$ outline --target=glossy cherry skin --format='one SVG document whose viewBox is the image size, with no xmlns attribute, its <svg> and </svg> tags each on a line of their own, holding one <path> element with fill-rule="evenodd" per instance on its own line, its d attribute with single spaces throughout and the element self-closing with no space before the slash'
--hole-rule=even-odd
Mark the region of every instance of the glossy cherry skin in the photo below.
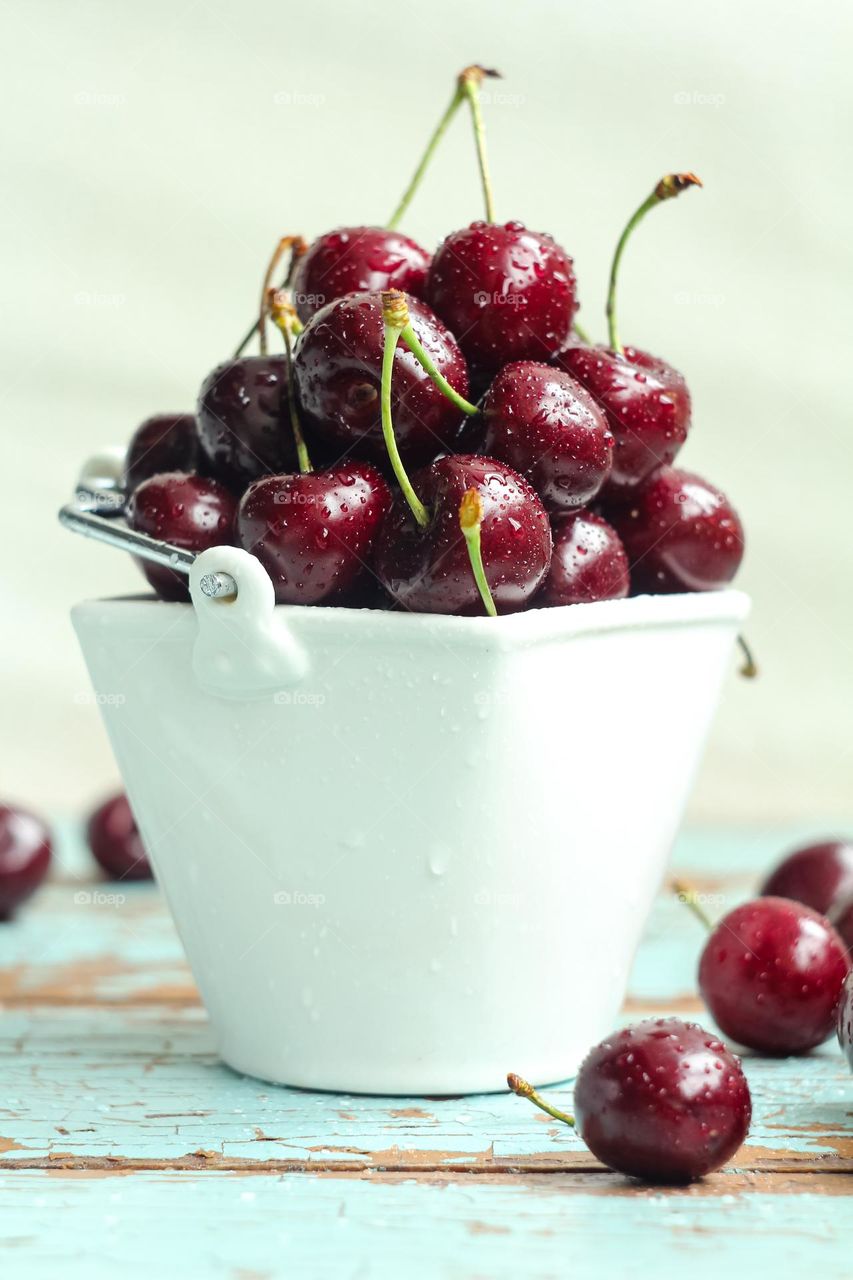
<svg viewBox="0 0 853 1280">
<path fill-rule="evenodd" d="M 403 497 L 398 495 L 379 533 L 374 562 L 377 576 L 397 603 L 412 611 L 457 614 L 480 614 L 484 611 L 459 523 L 459 507 L 466 490 L 476 487 L 482 498 L 481 550 L 486 576 L 497 610 L 501 613 L 517 611 L 529 602 L 546 577 L 551 559 L 552 540 L 547 515 L 537 495 L 521 475 L 497 460 L 475 455 L 444 456 L 412 476 L 413 489 L 432 514 L 428 527 L 419 529 Z"/>
<path fill-rule="evenodd" d="M 52 843 L 50 830 L 38 817 L 26 810 L 0 803 L 0 921 L 10 918 L 18 907 L 35 892 L 46 876 L 52 856 Z"/>
<path fill-rule="evenodd" d="M 86 831 L 86 838 L 94 858 L 109 878 L 116 880 L 147 880 L 152 878 L 152 870 L 125 793 L 118 793 L 107 800 L 92 812 L 88 820 Z"/>
<path fill-rule="evenodd" d="M 830 840 L 798 848 L 786 856 L 773 870 L 762 885 L 760 892 L 763 896 L 773 896 L 794 899 L 825 915 L 841 900 L 853 895 L 853 843 L 845 840 Z"/>
<path fill-rule="evenodd" d="M 273 582 L 277 603 L 309 604 L 339 601 L 369 574 L 369 564 L 379 527 L 392 502 L 391 490 L 380 472 L 370 464 L 349 461 L 327 471 L 259 478 L 247 491 L 240 502 L 237 519 L 239 545 L 260 559 Z"/>
<path fill-rule="evenodd" d="M 663 467 L 623 504 L 605 506 L 605 513 L 621 538 L 629 559 L 633 594 L 705 591 L 724 587 L 736 574 L 744 554 L 744 531 L 739 517 L 723 493 L 697 475 L 670 467 Z"/>
<path fill-rule="evenodd" d="M 186 414 L 159 414 L 146 419 L 136 430 L 131 438 L 125 463 L 125 489 L 129 492 L 144 480 L 155 474 L 177 471 L 194 471 L 198 469 L 200 452 L 197 425 L 194 415 Z"/>
<path fill-rule="evenodd" d="M 550 570 L 537 603 L 550 606 L 567 605 L 627 597 L 630 585 L 628 559 L 617 532 L 600 516 L 587 510 L 558 517 L 552 520 L 553 552 Z"/>
<path fill-rule="evenodd" d="M 719 1168 L 740 1148 L 747 1135 L 751 1118 L 751 1096 L 739 1059 L 714 1036 L 696 1024 L 673 1018 L 649 1019 L 616 1032 L 590 1051 L 580 1068 L 574 1089 L 574 1116 L 579 1133 L 594 1155 L 608 1166 L 623 1173 L 652 1182 L 685 1184 Z"/>
<path fill-rule="evenodd" d="M 844 985 L 839 1003 L 837 1021 L 837 1035 L 840 1046 L 847 1059 L 849 1067 L 853 1072 L 853 972 L 847 978 Z"/>
<path fill-rule="evenodd" d="M 448 236 L 436 251 L 430 266 L 424 297 L 455 335 L 476 376 L 495 373 L 506 363 L 523 360 L 546 360 L 562 348 L 569 336 L 577 307 L 576 282 L 571 258 L 550 236 L 527 230 L 523 223 L 512 221 L 502 225 L 477 222 Z"/>
<path fill-rule="evenodd" d="M 397 231 L 380 227 L 358 226 L 337 228 L 317 238 L 299 262 L 293 281 L 294 301 L 300 320 L 306 322 L 326 304 L 350 292 L 377 291 L 394 288 L 418 297 L 423 295 L 430 255 L 412 239 Z"/>
<path fill-rule="evenodd" d="M 201 452 L 210 473 L 239 492 L 261 474 L 284 472 L 296 468 L 295 446 L 289 418 L 286 357 L 282 355 L 246 356 L 224 362 L 212 370 L 201 386 L 197 408 L 198 431 Z"/>
<path fill-rule="evenodd" d="M 592 347 L 573 340 L 558 355 L 556 363 L 583 384 L 605 412 L 615 439 L 615 453 L 607 488 L 609 496 L 641 484 L 661 465 L 672 463 L 687 437 L 691 414 L 690 396 L 682 375 L 665 362 L 635 348 L 627 347 L 619 354 L 605 347 Z"/>
<path fill-rule="evenodd" d="M 380 389 L 384 334 L 380 295 L 361 291 L 336 300 L 315 314 L 298 339 L 294 362 L 294 379 L 303 424 L 320 439 L 346 453 L 356 445 L 361 455 L 384 461 L 387 455 L 382 434 L 380 407 Z M 392 415 L 398 449 L 409 464 L 427 461 L 455 441 L 463 416 L 437 387 L 401 341 L 395 353 L 392 380 Z M 415 333 L 440 372 L 463 398 L 469 393 L 466 363 L 452 335 L 422 302 L 408 298 L 409 314 Z"/>
<path fill-rule="evenodd" d="M 131 528 L 172 544 L 182 549 L 199 552 L 213 546 L 233 544 L 234 538 L 234 522 L 236 502 L 231 492 L 217 481 L 194 474 L 171 472 L 150 477 L 135 489 L 128 504 L 127 519 Z M 140 568 L 160 598 L 171 601 L 189 600 L 188 578 L 168 568 L 139 560 Z"/>
<path fill-rule="evenodd" d="M 598 494 L 612 466 L 613 439 L 602 412 L 582 386 L 564 372 L 541 363 L 522 361 L 505 366 L 491 384 L 483 405 L 484 430 L 482 452 L 502 460 L 526 477 L 551 512 L 573 510 L 587 504 Z"/>
<path fill-rule="evenodd" d="M 833 1033 L 840 991 L 851 965 L 843 942 L 824 916 L 803 905 L 788 899 L 762 896 L 732 910 L 718 923 L 709 936 L 699 963 L 699 991 L 721 1031 L 739 1043 L 768 1055 L 800 1054 L 824 1042 Z"/>
</svg>

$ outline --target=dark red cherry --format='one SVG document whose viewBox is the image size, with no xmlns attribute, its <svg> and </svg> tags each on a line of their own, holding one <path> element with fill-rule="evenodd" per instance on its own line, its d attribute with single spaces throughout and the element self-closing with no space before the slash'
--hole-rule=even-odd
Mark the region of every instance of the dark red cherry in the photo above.
<svg viewBox="0 0 853 1280">
<path fill-rule="evenodd" d="M 481 551 L 488 583 L 498 612 L 512 612 L 524 607 L 544 581 L 551 561 L 551 534 L 546 511 L 526 480 L 506 465 L 492 458 L 470 455 L 443 456 L 411 477 L 413 488 L 430 513 L 430 523 L 421 530 L 402 495 L 397 497 L 379 532 L 374 564 L 379 579 L 397 602 L 411 611 L 454 614 L 484 611 L 459 523 L 460 504 L 467 490 L 475 487 L 482 499 Z"/>
<path fill-rule="evenodd" d="M 613 464 L 607 487 L 608 497 L 643 483 L 660 465 L 672 463 L 686 438 L 690 424 L 691 408 L 690 396 L 682 375 L 664 361 L 629 346 L 620 354 L 608 348 L 571 342 L 557 356 L 557 364 L 584 385 L 604 411 L 615 440 Z"/>
<path fill-rule="evenodd" d="M 327 471 L 264 477 L 255 482 L 243 496 L 237 514 L 237 528 L 240 545 L 259 559 L 272 579 L 278 603 L 313 604 L 335 601 L 346 595 L 370 573 L 368 567 L 379 526 L 391 503 L 391 492 L 381 473 L 370 464 L 350 461 Z"/>
<path fill-rule="evenodd" d="M 795 849 L 778 864 L 766 879 L 760 890 L 761 895 L 787 898 L 804 903 L 822 914 L 827 914 L 837 903 L 853 894 L 853 843 L 846 840 L 829 840 Z"/>
<path fill-rule="evenodd" d="M 425 299 L 456 336 L 467 359 L 476 373 L 495 373 L 506 363 L 522 360 L 546 360 L 562 348 L 570 334 L 577 306 L 575 277 L 571 258 L 549 235 L 528 231 L 522 223 L 514 220 L 503 225 L 478 221 L 446 237 L 432 259 L 426 285 Z"/>
<path fill-rule="evenodd" d="M 146 419 L 136 430 L 131 438 L 125 464 L 125 489 L 129 492 L 144 480 L 155 474 L 174 471 L 194 471 L 198 469 L 200 451 L 196 420 L 193 414 L 159 414 Z"/>
<path fill-rule="evenodd" d="M 305 323 L 326 304 L 348 293 L 396 288 L 418 297 L 423 295 L 430 256 L 419 244 L 398 231 L 380 227 L 359 226 L 338 228 L 317 238 L 299 262 L 293 284 L 294 301 L 299 318 Z"/>
<path fill-rule="evenodd" d="M 380 294 L 363 292 L 335 300 L 314 315 L 298 338 L 293 371 L 302 421 L 308 432 L 313 431 L 321 441 L 335 442 L 343 453 L 354 446 L 374 459 L 384 461 L 387 456 L 381 428 L 380 389 L 384 334 Z M 395 353 L 392 382 L 392 412 L 398 447 L 406 462 L 424 462 L 452 444 L 464 416 L 440 391 L 401 340 Z M 416 336 L 447 381 L 462 397 L 468 397 L 468 368 L 453 336 L 422 302 L 408 298 L 409 313 Z"/>
<path fill-rule="evenodd" d="M 127 799 L 124 793 L 118 793 L 107 800 L 92 812 L 89 818 L 86 829 L 86 837 L 93 856 L 109 878 L 116 880 L 146 880 L 152 878 L 152 871 L 134 818 Z"/>
<path fill-rule="evenodd" d="M 621 538 L 629 559 L 633 594 L 703 591 L 721 588 L 731 581 L 740 566 L 744 550 L 744 533 L 739 517 L 723 493 L 697 475 L 670 467 L 663 467 L 639 490 L 622 503 L 606 507 L 607 517 Z"/>
<path fill-rule="evenodd" d="M 236 502 L 230 491 L 217 481 L 194 474 L 172 472 L 153 476 L 143 482 L 133 492 L 128 503 L 127 520 L 131 528 L 186 550 L 199 552 L 213 546 L 233 544 Z M 163 600 L 189 600 L 188 578 L 168 568 L 139 560 L 139 564 L 150 584 Z"/>
<path fill-rule="evenodd" d="M 524 361 L 505 366 L 494 380 L 483 403 L 484 433 L 481 451 L 510 465 L 530 482 L 550 511 L 574 510 L 589 503 L 599 492 L 610 471 L 614 442 L 603 415 L 585 389 L 566 373 L 545 364 Z"/>
<path fill-rule="evenodd" d="M 7 920 L 22 903 L 32 895 L 46 876 L 51 859 L 52 849 L 51 833 L 46 825 L 33 814 L 18 807 L 0 804 L 0 920 Z"/>
<path fill-rule="evenodd" d="M 840 1046 L 847 1059 L 849 1067 L 853 1072 L 853 972 L 847 978 L 844 985 L 839 1003 L 837 1021 L 837 1035 Z"/>
<path fill-rule="evenodd" d="M 202 384 L 197 407 L 199 442 L 209 471 L 231 487 L 241 490 L 260 475 L 287 471 L 296 467 L 296 455 L 289 421 L 286 356 L 245 356 L 227 361 L 214 368 Z"/>
<path fill-rule="evenodd" d="M 616 532 L 602 517 L 586 510 L 552 519 L 553 551 L 551 566 L 538 602 L 544 605 L 565 605 L 620 598 L 628 594 L 630 583 L 627 555 Z"/>
<path fill-rule="evenodd" d="M 722 1033 L 745 1046 L 770 1055 L 803 1053 L 825 1041 L 833 1032 L 840 992 L 851 963 L 843 943 L 825 917 L 802 904 L 783 898 L 761 897 L 739 906 L 722 918 L 709 935 L 699 963 L 699 990 Z"/>
<path fill-rule="evenodd" d="M 827 917 L 841 939 L 850 954 L 853 955 L 853 894 L 845 898 L 841 898 L 834 903 L 827 913 Z"/>
<path fill-rule="evenodd" d="M 747 1137 L 751 1116 L 751 1097 L 739 1059 L 714 1036 L 696 1024 L 672 1017 L 644 1021 L 616 1032 L 590 1051 L 580 1068 L 574 1090 L 574 1116 L 579 1133 L 594 1155 L 614 1170 L 649 1181 L 667 1183 L 689 1182 L 717 1169 L 733 1156 Z"/>
</svg>

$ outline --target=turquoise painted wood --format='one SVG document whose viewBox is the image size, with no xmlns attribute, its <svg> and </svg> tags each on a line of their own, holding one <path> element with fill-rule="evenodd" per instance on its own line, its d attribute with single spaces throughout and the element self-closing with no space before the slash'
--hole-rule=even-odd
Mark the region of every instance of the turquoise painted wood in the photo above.
<svg viewBox="0 0 853 1280">
<path fill-rule="evenodd" d="M 627 1274 L 701 1278 L 762 1268 L 784 1277 L 818 1267 L 823 1279 L 850 1275 L 847 1240 L 853 1221 L 853 1082 L 834 1043 L 802 1060 L 745 1059 L 756 1110 L 750 1138 L 731 1166 L 691 1189 L 645 1189 L 600 1168 L 572 1132 L 507 1094 L 439 1100 L 349 1097 L 275 1088 L 234 1074 L 218 1063 L 209 1027 L 158 892 L 152 887 L 97 884 L 72 832 L 65 833 L 60 875 L 17 922 L 0 930 L 0 1242 L 12 1274 L 81 1276 L 342 1277 L 606 1277 Z M 660 1011 L 701 1014 L 693 982 L 702 929 L 669 894 L 660 896 L 633 972 L 626 1019 Z M 684 838 L 675 861 L 719 913 L 749 893 L 759 872 L 800 832 L 702 832 Z M 568 1106 L 572 1090 L 565 1084 L 553 1096 Z M 524 1071 L 523 1057 L 507 1067 Z"/>
</svg>

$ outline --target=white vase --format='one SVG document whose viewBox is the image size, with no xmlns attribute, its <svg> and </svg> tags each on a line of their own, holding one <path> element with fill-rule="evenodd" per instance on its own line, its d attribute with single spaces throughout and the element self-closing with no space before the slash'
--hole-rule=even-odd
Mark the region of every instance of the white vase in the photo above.
<svg viewBox="0 0 853 1280">
<path fill-rule="evenodd" d="M 748 600 L 738 592 L 649 597 L 473 618 L 320 607 L 274 606 L 271 582 L 255 557 L 233 548 L 216 548 L 199 556 L 191 576 L 193 606 L 138 599 L 89 602 L 74 608 L 74 622 L 131 802 L 227 1064 L 267 1080 L 312 1088 L 397 1094 L 442 1094 L 503 1089 L 508 1069 L 541 1083 L 565 1079 L 617 1019 L 636 946 L 661 881 Z M 210 569 L 231 573 L 240 585 L 237 601 L 208 600 L 197 584 Z"/>
</svg>

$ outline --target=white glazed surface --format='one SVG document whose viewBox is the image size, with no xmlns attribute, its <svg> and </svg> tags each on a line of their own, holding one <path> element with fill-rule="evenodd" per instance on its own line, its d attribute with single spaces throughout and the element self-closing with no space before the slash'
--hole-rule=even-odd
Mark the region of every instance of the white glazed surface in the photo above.
<svg viewBox="0 0 853 1280">
<path fill-rule="evenodd" d="M 634 599 L 523 613 L 495 620 L 326 608 L 273 607 L 267 577 L 253 556 L 217 548 L 193 566 L 194 607 L 145 599 L 89 602 L 74 609 L 74 621 L 131 801 L 227 1063 L 241 1071 L 279 1083 L 352 1092 L 443 1094 L 503 1089 L 510 1068 L 541 1084 L 565 1078 L 616 1021 L 637 943 L 668 858 L 748 600 L 739 592 Z M 211 567 L 234 573 L 241 591 L 232 605 L 199 596 L 197 581 Z"/>
</svg>

